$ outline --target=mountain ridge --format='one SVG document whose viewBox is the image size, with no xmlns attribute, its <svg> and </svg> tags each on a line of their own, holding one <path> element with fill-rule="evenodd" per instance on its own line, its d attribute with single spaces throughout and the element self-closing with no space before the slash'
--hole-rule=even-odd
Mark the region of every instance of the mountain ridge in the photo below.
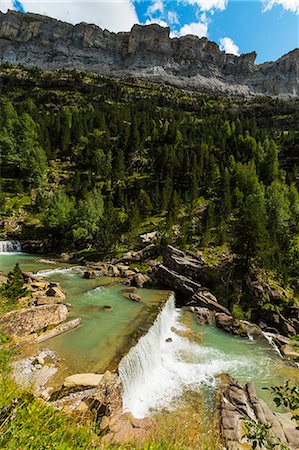
<svg viewBox="0 0 299 450">
<path fill-rule="evenodd" d="M 273 62 L 255 64 L 256 52 L 236 56 L 221 51 L 216 43 L 193 35 L 171 38 L 169 27 L 163 28 L 157 24 L 145 25 L 134 25 L 130 32 L 114 33 L 94 25 L 82 22 L 74 25 L 46 16 L 29 13 L 23 14 L 13 10 L 6 13 L 0 13 L 0 58 L 2 63 L 20 64 L 39 67 L 43 69 L 56 69 L 62 67 L 88 70 L 108 76 L 119 77 L 130 77 L 172 85 L 181 88 L 190 89 L 204 92 L 246 96 L 255 95 L 262 95 L 284 97 L 297 97 L 299 93 L 299 49 L 294 49 Z"/>
</svg>

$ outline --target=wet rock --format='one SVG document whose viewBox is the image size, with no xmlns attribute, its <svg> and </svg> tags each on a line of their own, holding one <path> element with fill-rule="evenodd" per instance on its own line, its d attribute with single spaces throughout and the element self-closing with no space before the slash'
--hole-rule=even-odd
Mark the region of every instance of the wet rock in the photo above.
<svg viewBox="0 0 299 450">
<path fill-rule="evenodd" d="M 136 302 L 141 302 L 141 297 L 136 294 L 132 293 L 130 293 L 129 296 L 130 299 Z"/>
<path fill-rule="evenodd" d="M 83 275 L 84 278 L 87 279 L 94 279 L 98 276 L 97 275 L 95 271 L 93 271 L 87 270 L 89 271 L 85 271 Z"/>
<path fill-rule="evenodd" d="M 223 313 L 217 313 L 215 317 L 216 326 L 221 329 L 225 331 L 239 336 L 253 338 L 253 337 L 258 338 L 264 338 L 262 331 L 257 325 L 244 321 L 237 319 L 230 315 Z"/>
<path fill-rule="evenodd" d="M 201 325 L 205 325 L 205 324 L 209 325 L 213 325 L 215 322 L 215 313 L 207 308 L 199 307 L 191 307 L 190 309 L 195 315 L 199 324 Z"/>
<path fill-rule="evenodd" d="M 134 293 L 136 291 L 136 287 L 129 287 L 127 288 L 126 288 L 122 290 L 122 293 L 126 294 L 127 293 Z"/>
<path fill-rule="evenodd" d="M 91 409 L 98 411 L 105 409 L 105 415 L 111 415 L 117 411 L 122 410 L 122 386 L 121 381 L 117 374 L 106 371 L 101 377 L 99 383 L 95 392 L 89 400 L 89 404 Z"/>
<path fill-rule="evenodd" d="M 103 308 L 105 311 L 112 311 L 112 307 L 108 305 L 104 305 Z"/>
<path fill-rule="evenodd" d="M 129 442 L 140 442 L 146 439 L 150 439 L 151 434 L 154 426 L 150 419 L 135 419 L 130 413 L 123 414 L 122 407 L 122 395 L 123 391 L 121 381 L 117 374 L 106 371 L 96 389 L 96 392 L 87 399 L 84 400 L 90 409 L 96 416 L 96 420 L 100 430 L 103 434 L 103 441 L 110 445 L 111 443 L 122 444 Z"/>
</svg>

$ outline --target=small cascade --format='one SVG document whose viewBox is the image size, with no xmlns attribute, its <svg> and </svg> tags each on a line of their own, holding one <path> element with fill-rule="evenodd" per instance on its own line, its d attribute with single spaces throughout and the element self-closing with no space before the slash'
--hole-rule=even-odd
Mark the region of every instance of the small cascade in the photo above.
<svg viewBox="0 0 299 450">
<path fill-rule="evenodd" d="M 1 240 L 0 243 L 0 254 L 11 253 L 17 253 L 21 252 L 21 245 L 19 241 L 15 240 Z"/>
<path fill-rule="evenodd" d="M 262 332 L 265 338 L 275 350 L 283 360 L 283 355 L 282 355 L 280 350 L 277 344 L 276 345 L 274 338 L 277 336 L 273 333 L 267 332 Z"/>
</svg>

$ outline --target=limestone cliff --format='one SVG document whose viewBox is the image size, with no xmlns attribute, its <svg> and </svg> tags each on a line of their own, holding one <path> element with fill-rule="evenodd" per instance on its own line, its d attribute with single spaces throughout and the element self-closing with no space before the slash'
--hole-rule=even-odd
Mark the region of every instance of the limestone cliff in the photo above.
<svg viewBox="0 0 299 450">
<path fill-rule="evenodd" d="M 204 92 L 223 93 L 230 95 L 265 95 L 285 97 L 294 97 L 299 95 L 299 49 L 293 50 L 276 61 L 255 65 L 256 52 L 238 56 L 230 55 L 221 51 L 216 43 L 192 35 L 170 39 L 170 28 L 163 28 L 156 24 L 146 26 L 134 25 L 130 32 L 112 33 L 96 26 L 84 23 L 73 25 L 44 16 L 29 13 L 25 14 L 9 10 L 6 14 L 0 13 L 0 59 L 2 63 L 21 64 L 28 66 L 35 66 L 45 69 L 54 69 L 62 67 L 88 70 L 109 76 L 124 77 L 132 76 L 141 79 L 170 84 L 182 88 L 199 90 Z"/>
</svg>

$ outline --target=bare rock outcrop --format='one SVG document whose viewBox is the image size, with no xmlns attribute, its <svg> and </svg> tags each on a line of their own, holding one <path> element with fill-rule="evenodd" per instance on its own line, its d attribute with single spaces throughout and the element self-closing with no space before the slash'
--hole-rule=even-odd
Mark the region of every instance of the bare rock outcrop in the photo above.
<svg viewBox="0 0 299 450">
<path fill-rule="evenodd" d="M 194 303 L 199 306 L 214 311 L 218 313 L 222 313 L 229 316 L 231 315 L 229 310 L 218 302 L 217 298 L 206 289 L 202 288 L 203 289 L 199 289 L 193 296 L 192 299 L 192 303 Z"/>
<path fill-rule="evenodd" d="M 255 64 L 256 52 L 237 56 L 221 51 L 216 43 L 190 34 L 179 38 L 170 38 L 170 29 L 161 27 L 157 24 L 143 25 L 134 25 L 131 32 L 111 33 L 94 25 L 83 23 L 73 25 L 44 16 L 30 13 L 24 14 L 10 10 L 6 14 L 0 13 L 0 61 L 15 64 L 22 64 L 30 67 L 35 66 L 45 69 L 56 69 L 61 67 L 83 69 L 110 76 L 123 77 L 133 77 L 184 88 L 230 95 L 266 95 L 288 97 L 298 97 L 299 49 L 295 49 L 274 62 L 269 62 L 259 65 Z"/>
<path fill-rule="evenodd" d="M 68 314 L 68 310 L 66 306 L 62 304 L 50 305 L 38 306 L 30 308 L 12 311 L 4 314 L 0 317 L 0 326 L 4 333 L 12 337 L 22 337 L 41 330 L 50 325 L 56 325 L 66 320 Z"/>
<path fill-rule="evenodd" d="M 36 341 L 39 343 L 43 342 L 49 339 L 54 337 L 72 330 L 78 327 L 82 324 L 82 322 L 81 318 L 78 318 L 58 324 L 57 326 L 51 329 L 41 333 L 37 336 Z"/>
<path fill-rule="evenodd" d="M 258 424 L 271 425 L 269 432 L 269 438 L 271 443 L 278 442 L 293 450 L 298 449 L 299 435 L 299 430 L 295 429 L 295 422 L 291 420 L 291 414 L 281 414 L 272 412 L 266 403 L 257 397 L 255 388 L 252 383 L 248 383 L 244 390 L 241 384 L 227 375 L 223 388 L 222 386 L 220 412 L 221 430 L 226 450 L 235 450 L 251 448 L 250 442 L 244 437 L 245 431 L 244 420 L 251 420 Z M 258 449 L 262 447 L 257 446 Z"/>
<path fill-rule="evenodd" d="M 164 251 L 163 260 L 164 265 L 175 272 L 177 272 L 195 281 L 199 280 L 202 268 L 206 266 L 202 259 L 194 253 L 190 252 L 184 252 L 169 245 L 168 245 Z"/>
<path fill-rule="evenodd" d="M 168 286 L 173 290 L 175 290 L 187 296 L 191 296 L 198 291 L 201 287 L 200 283 L 197 282 L 179 273 L 174 271 L 162 264 L 158 267 L 157 276 L 159 281 Z"/>
</svg>

